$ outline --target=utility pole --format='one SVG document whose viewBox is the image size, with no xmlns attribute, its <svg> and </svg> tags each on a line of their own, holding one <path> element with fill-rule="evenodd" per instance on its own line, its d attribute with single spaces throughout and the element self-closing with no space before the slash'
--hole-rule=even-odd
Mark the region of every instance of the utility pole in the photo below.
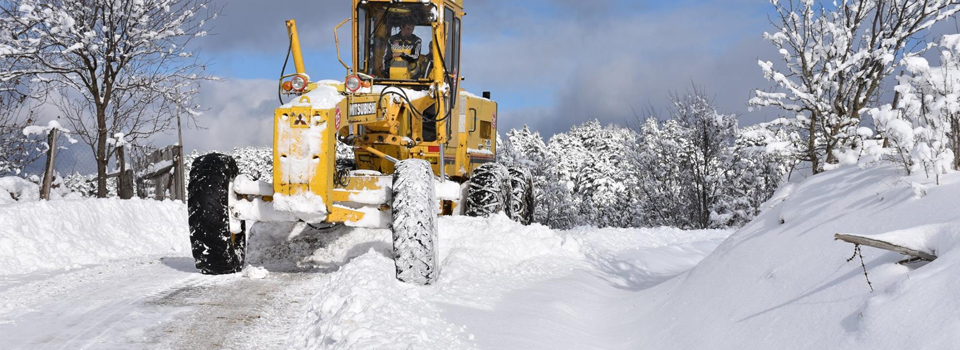
<svg viewBox="0 0 960 350">
<path fill-rule="evenodd" d="M 186 203 L 185 186 L 185 179 L 183 158 L 184 156 L 182 135 L 180 110 L 181 108 L 180 101 L 179 88 L 175 88 L 175 92 L 177 100 L 177 106 L 176 111 L 178 132 L 179 154 L 177 160 L 175 175 L 176 175 L 177 198 Z"/>
</svg>

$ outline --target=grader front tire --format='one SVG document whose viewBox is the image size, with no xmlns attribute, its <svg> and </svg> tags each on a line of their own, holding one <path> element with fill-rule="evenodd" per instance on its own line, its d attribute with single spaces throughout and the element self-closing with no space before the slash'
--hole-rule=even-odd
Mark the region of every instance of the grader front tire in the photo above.
<svg viewBox="0 0 960 350">
<path fill-rule="evenodd" d="M 227 155 L 214 153 L 201 156 L 195 159 L 192 166 L 188 188 L 188 218 L 192 251 L 197 269 L 204 274 L 214 275 L 235 273 L 242 270 L 245 256 L 245 232 L 231 234 L 229 227 L 229 212 L 228 201 L 230 184 L 239 173 L 235 160 Z"/>
<path fill-rule="evenodd" d="M 408 159 L 396 163 L 393 181 L 392 224 L 393 238 L 393 248 L 397 279 L 403 282 L 421 285 L 431 285 L 439 276 L 439 267 L 437 227 L 438 205 L 435 192 L 434 176 L 430 163 L 419 159 Z"/>
</svg>

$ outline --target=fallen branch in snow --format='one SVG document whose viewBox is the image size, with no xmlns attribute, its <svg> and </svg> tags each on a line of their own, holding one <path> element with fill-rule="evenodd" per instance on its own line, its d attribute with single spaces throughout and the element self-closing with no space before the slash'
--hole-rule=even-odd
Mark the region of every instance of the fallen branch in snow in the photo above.
<svg viewBox="0 0 960 350">
<path fill-rule="evenodd" d="M 861 245 L 897 252 L 901 254 L 911 256 L 926 261 L 933 261 L 938 257 L 929 253 L 906 247 L 885 241 L 854 234 L 843 234 L 837 233 L 835 236 L 835 240 L 840 240 L 857 245 Z"/>
</svg>

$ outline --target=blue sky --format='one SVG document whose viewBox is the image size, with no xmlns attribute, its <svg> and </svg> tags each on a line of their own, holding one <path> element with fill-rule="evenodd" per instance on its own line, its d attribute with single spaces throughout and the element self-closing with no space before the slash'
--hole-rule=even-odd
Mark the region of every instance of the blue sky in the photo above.
<svg viewBox="0 0 960 350">
<path fill-rule="evenodd" d="M 746 102 L 754 89 L 769 87 L 756 64 L 757 58 L 776 59 L 776 50 L 762 40 L 762 32 L 771 28 L 765 14 L 772 8 L 766 1 L 728 0 L 629 1 L 625 0 L 465 0 L 463 62 L 464 88 L 472 92 L 491 91 L 500 108 L 501 132 L 526 125 L 540 132 L 545 138 L 589 119 L 626 125 L 637 119 L 633 111 L 665 108 L 670 92 L 687 90 L 695 84 L 715 96 L 716 103 L 725 112 L 742 113 L 741 124 L 751 124 L 771 118 L 770 113 L 747 113 Z M 198 100 L 208 110 L 199 122 L 207 129 L 185 132 L 186 148 L 222 150 L 245 145 L 267 145 L 272 141 L 270 112 L 277 106 L 276 83 L 287 49 L 284 20 L 292 18 L 298 21 L 307 69 L 313 79 L 342 79 L 345 72 L 337 61 L 332 28 L 349 15 L 350 0 L 303 1 L 221 0 L 222 12 L 211 31 L 217 34 L 196 42 L 202 50 L 200 56 L 211 61 L 213 72 L 228 82 L 207 85 Z M 349 56 L 349 44 L 342 41 L 343 54 Z M 350 37 L 349 28 L 343 27 L 341 37 Z"/>
</svg>

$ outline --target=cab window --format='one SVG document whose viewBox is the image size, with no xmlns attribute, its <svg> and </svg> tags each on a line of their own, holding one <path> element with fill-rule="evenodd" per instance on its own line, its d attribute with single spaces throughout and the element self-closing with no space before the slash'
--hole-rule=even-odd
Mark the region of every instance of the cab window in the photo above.
<svg viewBox="0 0 960 350">
<path fill-rule="evenodd" d="M 447 8 L 444 16 L 446 32 L 447 33 L 446 48 L 444 55 L 444 59 L 448 74 L 458 75 L 459 73 L 460 25 L 460 19 L 456 17 L 453 9 Z"/>
<path fill-rule="evenodd" d="M 413 80 L 424 79 L 431 68 L 430 51 L 433 45 L 432 29 L 430 19 L 430 7 L 420 3 L 374 3 L 358 7 L 357 31 L 358 35 L 359 70 L 374 77 L 378 80 Z"/>
</svg>

